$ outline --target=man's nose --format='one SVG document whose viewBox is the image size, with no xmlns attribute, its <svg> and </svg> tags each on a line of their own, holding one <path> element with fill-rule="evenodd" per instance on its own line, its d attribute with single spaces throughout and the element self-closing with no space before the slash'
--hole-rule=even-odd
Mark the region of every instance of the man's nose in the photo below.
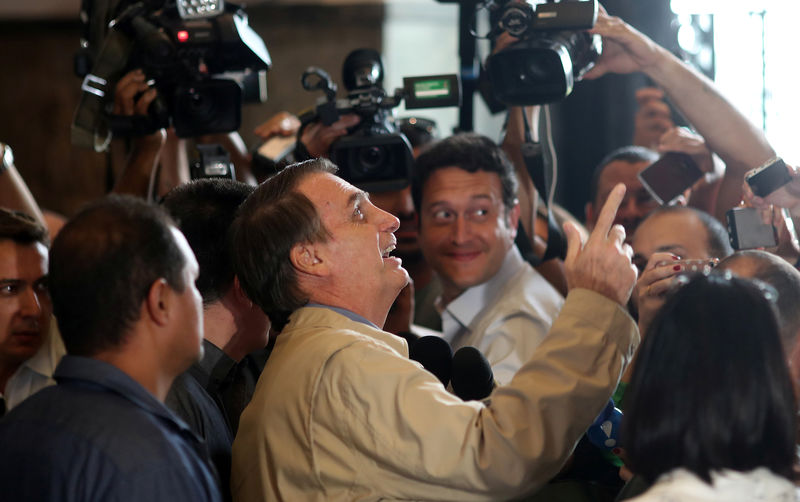
<svg viewBox="0 0 800 502">
<path fill-rule="evenodd" d="M 20 311 L 23 316 L 34 317 L 38 316 L 41 312 L 41 302 L 36 292 L 31 288 L 27 288 L 20 294 Z"/>
<path fill-rule="evenodd" d="M 456 217 L 453 223 L 451 228 L 452 232 L 452 238 L 454 243 L 462 243 L 468 240 L 471 234 L 471 230 L 470 223 L 463 217 Z"/>
<path fill-rule="evenodd" d="M 376 208 L 379 212 L 379 229 L 384 232 L 395 232 L 399 228 L 400 224 L 399 219 L 392 214 L 386 211 Z"/>
</svg>

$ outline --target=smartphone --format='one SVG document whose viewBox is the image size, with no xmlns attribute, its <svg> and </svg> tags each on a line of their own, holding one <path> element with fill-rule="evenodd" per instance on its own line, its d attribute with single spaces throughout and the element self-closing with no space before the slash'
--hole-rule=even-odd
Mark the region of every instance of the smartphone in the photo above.
<svg viewBox="0 0 800 502">
<path fill-rule="evenodd" d="M 737 250 L 763 248 L 773 247 L 777 245 L 777 232 L 775 228 L 772 224 L 765 224 L 762 220 L 758 209 L 746 207 L 735 207 L 726 212 L 727 227 L 729 235 L 730 242 L 733 248 Z"/>
<path fill-rule="evenodd" d="M 775 157 L 745 176 L 745 179 L 755 195 L 761 197 L 765 197 L 786 184 L 790 182 L 792 178 L 784 162 L 781 158 Z"/>
<path fill-rule="evenodd" d="M 660 205 L 669 205 L 688 188 L 690 187 L 702 177 L 703 173 L 691 157 L 687 154 L 679 152 L 667 152 L 658 160 L 639 173 L 638 177 L 645 188 Z"/>
</svg>

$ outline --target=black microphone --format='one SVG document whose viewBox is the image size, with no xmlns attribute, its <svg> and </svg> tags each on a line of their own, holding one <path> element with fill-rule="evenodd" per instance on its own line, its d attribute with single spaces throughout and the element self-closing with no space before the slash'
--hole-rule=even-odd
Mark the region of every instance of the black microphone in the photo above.
<svg viewBox="0 0 800 502">
<path fill-rule="evenodd" d="M 436 376 L 443 384 L 446 388 L 450 381 L 451 375 L 451 365 L 453 358 L 453 352 L 448 342 L 438 336 L 430 335 L 419 338 L 409 345 L 409 358 L 422 364 L 425 369 Z"/>
<path fill-rule="evenodd" d="M 495 387 L 493 372 L 487 359 L 479 350 L 471 346 L 466 346 L 457 350 L 452 359 L 451 382 L 454 393 L 463 400 L 480 400 L 489 396 Z"/>
</svg>

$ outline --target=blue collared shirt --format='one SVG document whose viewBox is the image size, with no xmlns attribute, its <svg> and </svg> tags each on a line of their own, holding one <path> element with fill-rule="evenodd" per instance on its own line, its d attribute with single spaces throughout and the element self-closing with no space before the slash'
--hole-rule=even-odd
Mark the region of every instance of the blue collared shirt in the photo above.
<svg viewBox="0 0 800 502">
<path fill-rule="evenodd" d="M 325 308 L 331 310 L 340 314 L 346 317 L 351 320 L 365 324 L 376 329 L 382 329 L 364 317 L 358 314 L 346 309 L 338 307 L 310 302 L 305 306 L 312 307 Z"/>
<path fill-rule="evenodd" d="M 221 501 L 219 489 L 201 443 L 188 427 L 142 386 L 114 366 L 95 359 L 65 355 L 53 374 L 59 385 L 43 390 L 26 400 L 0 420 L 0 484 L 3 500 L 71 501 Z"/>
</svg>

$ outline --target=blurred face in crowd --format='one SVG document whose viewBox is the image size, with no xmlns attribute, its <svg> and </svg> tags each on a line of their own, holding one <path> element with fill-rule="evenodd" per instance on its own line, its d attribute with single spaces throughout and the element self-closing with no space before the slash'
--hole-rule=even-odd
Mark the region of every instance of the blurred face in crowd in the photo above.
<svg viewBox="0 0 800 502">
<path fill-rule="evenodd" d="M 519 204 L 508 210 L 503 203 L 501 182 L 498 174 L 484 171 L 469 172 L 454 166 L 434 170 L 423 186 L 420 214 L 420 241 L 425 258 L 441 279 L 444 287 L 444 301 L 449 302 L 469 287 L 485 283 L 497 273 L 514 241 L 519 217 Z"/>
<path fill-rule="evenodd" d="M 9 367 L 18 366 L 35 354 L 45 340 L 48 331 L 52 309 L 46 285 L 46 276 L 48 265 L 48 250 L 42 243 L 20 244 L 8 239 L 2 239 L 0 243 L 0 363 Z"/>
<path fill-rule="evenodd" d="M 648 161 L 636 162 L 630 162 L 622 160 L 615 160 L 606 165 L 603 169 L 598 180 L 597 193 L 595 200 L 587 204 L 586 209 L 587 226 L 591 230 L 594 226 L 600 210 L 614 186 L 620 182 L 626 185 L 626 194 L 617 212 L 614 223 L 622 225 L 625 229 L 629 241 L 639 223 L 643 220 L 646 215 L 657 207 L 658 203 L 649 194 L 637 177 L 638 173 L 650 165 Z"/>
<path fill-rule="evenodd" d="M 697 216 L 688 211 L 681 211 L 654 215 L 646 220 L 638 227 L 633 235 L 631 243 L 634 252 L 633 263 L 642 271 L 653 253 L 660 252 L 668 252 L 678 256 L 682 259 L 703 259 L 712 258 L 708 243 L 709 239 L 707 231 L 705 227 Z"/>
<path fill-rule="evenodd" d="M 410 280 L 399 258 L 390 256 L 396 245 L 394 233 L 399 227 L 398 219 L 371 203 L 368 195 L 335 175 L 328 173 L 315 173 L 303 178 L 296 190 L 305 195 L 315 206 L 323 225 L 330 235 L 326 242 L 314 244 L 314 251 L 325 269 L 323 273 L 335 290 L 335 294 L 345 302 L 360 302 L 372 304 L 385 313 L 400 291 Z M 365 315 L 354 307 L 353 311 Z"/>
</svg>

